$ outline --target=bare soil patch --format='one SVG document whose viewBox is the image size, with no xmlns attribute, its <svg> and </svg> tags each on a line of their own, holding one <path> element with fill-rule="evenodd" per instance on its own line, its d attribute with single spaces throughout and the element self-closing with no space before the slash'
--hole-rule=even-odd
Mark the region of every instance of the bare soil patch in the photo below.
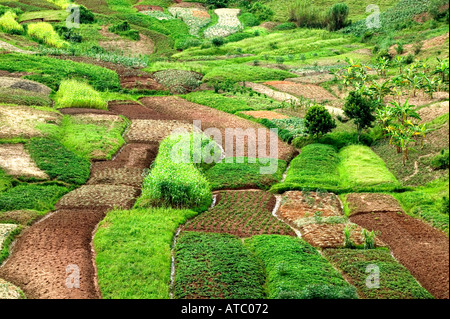
<svg viewBox="0 0 450 319">
<path fill-rule="evenodd" d="M 285 115 L 281 114 L 277 112 L 271 111 L 247 111 L 241 113 L 247 115 L 260 119 L 270 119 L 268 120 L 277 119 L 288 119 L 289 117 Z"/>
<path fill-rule="evenodd" d="M 348 195 L 347 200 L 348 206 L 351 212 L 351 215 L 355 215 L 364 213 L 381 212 L 402 212 L 402 207 L 396 199 L 390 195 L 385 194 L 365 193 L 354 193 Z"/>
<path fill-rule="evenodd" d="M 87 183 L 87 185 L 125 185 L 140 188 L 142 184 L 144 178 L 143 173 L 143 169 L 139 168 L 105 168 L 101 170 L 96 170 L 92 172 L 91 177 Z"/>
<path fill-rule="evenodd" d="M 49 178 L 47 174 L 38 168 L 27 151 L 25 149 L 23 144 L 16 144 L 12 145 L 6 144 L 0 144 L 0 167 L 4 169 L 7 174 L 12 176 L 19 177 L 28 177 L 40 179 L 47 179 Z"/>
<path fill-rule="evenodd" d="M 110 111 L 97 109 L 89 108 L 61 108 L 63 109 L 58 109 L 59 112 L 65 115 L 72 115 L 83 114 L 110 115 L 115 115 L 115 113 Z"/>
<path fill-rule="evenodd" d="M 395 258 L 408 269 L 415 278 L 419 281 L 421 285 L 437 298 L 445 299 L 449 299 L 449 239 L 445 234 L 435 229 L 419 220 L 402 213 L 388 212 L 378 212 L 369 214 L 361 214 L 350 217 L 351 221 L 370 230 L 374 230 L 380 233 L 379 236 L 390 248 Z"/>
<path fill-rule="evenodd" d="M 138 119 L 136 120 L 132 120 L 131 125 L 126 135 L 126 139 L 130 142 L 138 143 L 141 142 L 157 143 L 161 141 L 168 136 L 174 131 L 180 129 L 190 132 L 193 131 L 193 126 L 182 122 L 171 120 L 146 120 Z"/>
<path fill-rule="evenodd" d="M 177 3 L 173 5 L 173 7 L 190 8 L 206 9 L 204 5 L 202 3 L 194 2 L 188 2 L 176 1 Z"/>
<path fill-rule="evenodd" d="M 277 219 L 272 214 L 276 201 L 275 197 L 270 193 L 258 190 L 244 190 L 240 191 L 222 191 L 218 192 L 217 204 L 210 210 L 187 222 L 184 227 L 184 230 L 195 231 L 221 233 L 228 233 L 243 238 L 264 234 L 276 234 L 296 236 L 290 227 Z"/>
<path fill-rule="evenodd" d="M 154 52 L 154 44 L 152 40 L 146 36 L 140 33 L 140 40 L 136 41 L 125 39 L 114 33 L 108 31 L 108 26 L 103 26 L 100 32 L 102 36 L 109 39 L 98 42 L 100 46 L 109 51 L 120 52 L 126 55 L 130 56 L 149 55 Z"/>
<path fill-rule="evenodd" d="M 50 88 L 40 83 L 24 79 L 8 77 L 0 77 L 0 88 L 18 89 L 22 90 L 41 94 L 46 95 L 48 96 L 52 91 Z"/>
<path fill-rule="evenodd" d="M 421 123 L 424 123 L 429 122 L 438 117 L 444 114 L 449 113 L 449 101 L 442 101 L 444 102 L 439 102 L 426 107 L 421 108 L 418 112 L 418 113 L 421 118 Z"/>
<path fill-rule="evenodd" d="M 92 172 L 93 172 L 107 168 L 140 168 L 142 169 L 149 168 L 151 164 L 156 157 L 158 150 L 159 145 L 156 143 L 152 145 L 145 144 L 139 143 L 131 143 L 124 146 L 112 161 L 104 161 L 94 162 L 92 165 Z"/>
<path fill-rule="evenodd" d="M 0 40 L 0 49 L 1 49 L 12 52 L 26 54 L 36 54 L 36 52 L 25 50 L 23 50 L 12 45 L 6 42 Z"/>
<path fill-rule="evenodd" d="M 337 99 L 333 95 L 323 88 L 319 86 L 311 84 L 307 84 L 295 83 L 287 81 L 271 81 L 263 83 L 272 87 L 278 90 L 297 96 L 302 96 L 309 99 L 314 100 L 321 102 L 327 100 L 333 100 Z"/>
<path fill-rule="evenodd" d="M 258 152 L 265 153 L 263 157 L 278 157 L 279 159 L 288 160 L 292 157 L 295 151 L 292 146 L 285 143 L 267 129 L 260 125 L 227 113 L 201 105 L 189 102 L 178 97 L 171 96 L 163 97 L 147 97 L 140 100 L 145 106 L 167 115 L 176 120 L 191 124 L 196 120 L 200 120 L 202 125 L 202 130 L 210 128 L 216 128 L 222 133 L 222 140 L 216 140 L 217 143 L 223 146 L 225 145 L 225 129 L 242 129 L 242 132 L 236 134 L 233 144 L 233 149 L 224 147 L 226 152 L 226 156 L 232 156 L 236 154 L 237 145 L 244 145 L 244 156 L 248 156 L 248 145 L 258 145 L 258 137 L 250 136 L 246 135 L 244 131 L 247 129 L 261 129 L 266 132 L 266 149 L 262 150 L 257 148 Z M 270 155 L 270 137 L 278 142 L 278 153 Z"/>
<path fill-rule="evenodd" d="M 340 248 L 344 247 L 345 243 L 344 229 L 347 225 L 348 228 L 352 224 L 308 224 L 300 227 L 300 231 L 303 239 L 315 247 L 326 248 Z M 352 241 L 357 245 L 364 245 L 364 238 L 362 234 L 363 228 L 353 224 L 354 228 L 351 237 Z M 375 246 L 378 247 L 385 246 L 385 244 L 377 238 L 375 240 Z"/>
<path fill-rule="evenodd" d="M 95 271 L 92 261 L 91 239 L 92 233 L 99 222 L 105 215 L 105 211 L 101 209 L 94 210 L 60 210 L 26 230 L 16 242 L 11 256 L 0 270 L 1 277 L 20 287 L 28 298 L 33 299 L 94 299 L 101 298 L 94 285 Z M 80 276 L 80 288 L 67 288 L 66 280 L 70 274 L 74 275 L 74 268 L 70 268 L 70 265 L 77 265 Z"/>
<path fill-rule="evenodd" d="M 159 6 L 147 5 L 135 5 L 134 8 L 136 8 L 139 12 L 146 11 L 159 11 L 163 12 L 164 10 L 163 8 Z"/>
<path fill-rule="evenodd" d="M 423 41 L 423 43 L 422 50 L 426 50 L 430 49 L 434 47 L 441 46 L 448 42 L 449 40 L 449 33 L 429 39 Z M 413 54 L 414 52 L 414 44 L 406 44 L 408 45 L 404 45 L 404 51 L 401 55 L 405 56 L 409 54 Z M 390 47 L 389 52 L 392 56 L 397 54 L 396 47 L 396 45 L 394 45 Z"/>
<path fill-rule="evenodd" d="M 318 72 L 316 73 L 310 74 L 302 76 L 300 76 L 296 78 L 292 78 L 286 79 L 286 81 L 291 82 L 297 83 L 312 84 L 318 84 L 330 81 L 334 79 L 334 75 L 327 73 Z"/>
<path fill-rule="evenodd" d="M 122 88 L 130 89 L 143 90 L 149 90 L 164 91 L 168 89 L 164 87 L 164 86 L 156 81 L 156 80 L 149 76 L 123 76 L 125 77 L 121 77 L 121 84 Z"/>
<path fill-rule="evenodd" d="M 278 216 L 290 224 L 301 218 L 306 218 L 313 217 L 316 212 L 320 211 L 322 217 L 338 216 L 342 216 L 343 212 L 339 198 L 334 193 L 323 193 L 295 191 L 289 191 L 284 193 L 282 199 L 282 203 L 278 212 Z"/>
<path fill-rule="evenodd" d="M 133 102 L 121 101 L 113 101 L 109 103 L 109 107 L 108 105 L 109 110 L 117 114 L 123 115 L 129 119 L 134 120 L 138 119 L 161 120 L 170 120 L 171 118 L 164 114 L 158 112 L 150 108 L 144 106 L 138 103 Z"/>
<path fill-rule="evenodd" d="M 55 112 L 51 112 L 43 111 L 24 106 L 0 106 L 0 138 L 7 138 L 22 137 L 29 138 L 43 135 L 40 130 L 36 129 L 36 125 L 39 123 L 50 123 L 55 124 L 59 123 L 61 119 L 61 115 Z"/>
<path fill-rule="evenodd" d="M 57 209 L 93 209 L 101 207 L 106 207 L 110 208 L 117 207 L 124 209 L 128 209 L 132 207 L 137 196 L 139 196 L 140 190 L 132 186 L 118 185 L 85 185 L 63 196 L 60 201 L 56 204 Z"/>
</svg>

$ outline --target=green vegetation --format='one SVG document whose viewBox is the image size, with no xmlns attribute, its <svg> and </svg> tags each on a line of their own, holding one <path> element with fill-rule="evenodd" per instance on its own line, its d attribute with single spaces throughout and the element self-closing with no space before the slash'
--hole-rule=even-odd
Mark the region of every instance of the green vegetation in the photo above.
<svg viewBox="0 0 450 319">
<path fill-rule="evenodd" d="M 65 194 L 69 192 L 69 188 L 53 185 L 47 185 L 25 184 L 11 188 L 5 192 L 0 193 L 0 211 L 7 211 L 27 209 L 42 211 L 52 210 L 57 201 Z"/>
<path fill-rule="evenodd" d="M 3 54 L 0 60 L 0 69 L 12 72 L 29 72 L 34 74 L 24 77 L 27 79 L 36 81 L 46 85 L 56 91 L 63 80 L 68 78 L 83 79 L 96 89 L 103 91 L 109 89 L 117 89 L 121 87 L 117 73 L 111 70 L 94 65 L 57 59 L 44 56 L 40 56 L 17 54 Z"/>
<path fill-rule="evenodd" d="M 177 137 L 168 137 L 161 142 L 158 155 L 153 164 L 150 173 L 145 179 L 143 184 L 142 195 L 138 200 L 137 205 L 141 206 L 152 205 L 164 205 L 168 206 L 189 208 L 200 207 L 208 207 L 212 200 L 212 195 L 210 186 L 207 180 L 195 165 L 193 159 L 196 157 L 192 151 L 193 139 L 194 135 L 181 135 Z M 185 159 L 186 146 L 189 153 Z M 200 157 L 200 163 L 205 159 Z M 178 153 L 174 153 L 173 150 L 178 150 Z M 203 146 L 201 150 L 194 150 L 202 152 Z M 209 143 L 208 139 L 205 143 Z M 172 155 L 175 155 L 175 159 Z"/>
<path fill-rule="evenodd" d="M 99 93 L 96 91 L 89 85 L 85 83 L 74 80 L 66 80 L 61 83 L 58 91 L 55 96 L 55 107 L 58 108 L 70 108 L 68 107 L 83 108 L 107 109 L 107 102 L 103 100 Z"/>
<path fill-rule="evenodd" d="M 31 106 L 41 106 L 52 107 L 52 100 L 45 94 L 39 94 L 34 92 L 30 92 L 25 90 L 17 89 L 0 88 L 0 101 L 5 104 L 11 104 Z"/>
<path fill-rule="evenodd" d="M 366 299 L 433 299 L 433 297 L 423 288 L 420 285 L 404 266 L 398 263 L 391 255 L 389 251 L 382 249 L 363 250 L 343 249 L 328 249 L 324 251 L 325 257 L 343 273 L 357 289 L 360 296 Z M 369 274 L 367 270 L 370 265 L 375 265 L 378 267 L 380 276 L 379 288 L 373 289 L 367 287 L 366 280 Z"/>
<path fill-rule="evenodd" d="M 171 245 L 177 228 L 198 213 L 187 210 L 179 210 L 160 208 L 151 209 L 138 209 L 125 211 L 117 210 L 110 211 L 100 225 L 94 239 L 94 245 L 96 252 L 96 262 L 98 271 L 99 285 L 103 298 L 108 299 L 169 299 L 170 276 L 171 270 Z"/>
<path fill-rule="evenodd" d="M 1 168 L 0 170 L 0 193 L 7 190 L 8 189 L 12 186 L 11 183 L 11 178 L 7 176 L 3 170 Z"/>
<path fill-rule="evenodd" d="M 8 33 L 16 34 L 20 34 L 24 31 L 23 26 L 19 24 L 16 20 L 17 16 L 14 12 L 10 11 L 6 11 L 1 17 L 0 15 L 0 31 Z"/>
<path fill-rule="evenodd" d="M 339 152 L 340 161 L 338 167 L 340 178 L 340 182 L 343 188 L 376 186 L 381 188 L 399 186 L 399 183 L 391 172 L 386 167 L 384 161 L 373 152 L 369 147 L 360 145 L 352 145 L 344 148 Z"/>
<path fill-rule="evenodd" d="M 51 179 L 55 179 L 69 184 L 82 185 L 88 180 L 90 173 L 90 163 L 89 161 L 70 151 L 59 142 L 46 138 L 32 138 L 26 145 L 26 147 L 37 166 L 48 174 Z"/>
<path fill-rule="evenodd" d="M 196 89 L 200 86 L 203 75 L 194 72 L 183 70 L 163 70 L 154 73 L 155 79 L 164 86 L 170 89 L 171 92 L 175 94 L 183 94 L 187 93 Z"/>
<path fill-rule="evenodd" d="M 245 248 L 240 239 L 234 236 L 226 234 L 183 232 L 178 239 L 176 247 L 176 273 L 174 291 L 175 298 L 183 299 L 204 298 L 239 299 L 262 299 L 264 295 L 263 287 L 264 281 L 264 273 L 258 261 L 247 248 Z"/>
<path fill-rule="evenodd" d="M 10 247 L 16 236 L 18 236 L 22 230 L 21 226 L 18 227 L 14 229 L 15 230 L 10 231 L 6 238 L 4 239 L 2 244 L 0 247 L 0 263 L 4 263 L 2 262 L 7 259 L 10 254 Z"/>
<path fill-rule="evenodd" d="M 272 185 L 280 181 L 287 165 L 285 161 L 281 160 L 277 160 L 277 171 L 273 174 L 261 174 L 260 168 L 270 166 L 270 163 L 260 163 L 259 159 L 254 159 L 255 163 L 249 162 L 249 158 L 245 157 L 243 158 L 232 158 L 232 163 L 227 163 L 226 160 L 223 160 L 205 172 L 205 175 L 211 186 L 212 190 L 227 189 L 253 188 L 268 189 Z"/>
<path fill-rule="evenodd" d="M 292 78 L 297 76 L 292 73 L 285 71 L 239 64 L 227 66 L 214 68 L 204 76 L 204 81 L 226 81 L 228 80 L 232 82 L 248 81 L 252 81 L 259 82 L 257 81 L 279 80 L 283 80 L 286 78 Z"/>
<path fill-rule="evenodd" d="M 329 132 L 336 127 L 335 121 L 325 107 L 321 105 L 315 105 L 310 107 L 307 112 L 305 118 L 305 123 L 306 129 L 308 133 L 311 137 L 315 137 L 317 138 Z"/>
<path fill-rule="evenodd" d="M 267 277 L 266 282 L 269 298 L 274 299 L 357 299 L 355 288 L 349 285 L 335 269 L 330 265 L 326 259 L 321 256 L 317 250 L 303 240 L 293 237 L 274 235 L 260 235 L 245 240 L 245 244 L 263 263 Z"/>
<path fill-rule="evenodd" d="M 45 22 L 40 22 L 38 23 L 29 24 L 27 28 L 27 34 L 38 41 L 52 47 L 60 48 L 64 47 L 68 45 L 65 41 L 61 40 L 57 32 L 53 28 L 52 24 Z"/>
</svg>

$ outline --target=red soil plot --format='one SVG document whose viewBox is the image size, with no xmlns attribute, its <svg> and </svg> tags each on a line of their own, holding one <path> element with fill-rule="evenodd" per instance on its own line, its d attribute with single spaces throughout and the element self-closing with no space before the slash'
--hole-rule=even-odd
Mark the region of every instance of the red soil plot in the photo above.
<svg viewBox="0 0 450 319">
<path fill-rule="evenodd" d="M 268 85 L 280 91 L 292 94 L 296 96 L 302 96 L 309 99 L 319 101 L 331 100 L 336 100 L 336 97 L 329 92 L 323 88 L 317 85 L 311 84 L 307 84 L 295 83 L 288 81 L 270 81 L 263 84 Z"/>
<path fill-rule="evenodd" d="M 213 208 L 186 223 L 183 230 L 232 234 L 242 238 L 265 234 L 276 234 L 296 236 L 290 227 L 282 222 L 272 215 L 276 200 L 272 194 L 263 191 L 255 190 L 247 190 L 245 191 L 224 191 L 218 192 L 218 204 Z"/>
</svg>

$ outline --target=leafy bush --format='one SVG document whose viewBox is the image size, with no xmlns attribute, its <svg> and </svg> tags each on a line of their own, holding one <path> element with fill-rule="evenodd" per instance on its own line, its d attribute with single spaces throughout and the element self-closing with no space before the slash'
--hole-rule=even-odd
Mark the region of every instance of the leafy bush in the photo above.
<svg viewBox="0 0 450 319">
<path fill-rule="evenodd" d="M 61 48 L 67 46 L 67 42 L 61 40 L 57 32 L 53 28 L 52 24 L 45 22 L 40 22 L 36 23 L 28 24 L 27 30 L 27 34 L 31 37 L 37 40 L 41 43 L 43 43 L 52 47 Z"/>
<path fill-rule="evenodd" d="M 265 5 L 260 2 L 254 2 L 250 9 L 249 8 L 249 12 L 254 14 L 257 20 L 261 21 L 260 22 L 269 20 L 273 17 L 274 13 L 269 7 Z"/>
<path fill-rule="evenodd" d="M 325 107 L 321 105 L 315 105 L 310 107 L 307 112 L 305 118 L 305 123 L 307 131 L 310 136 L 314 136 L 318 137 L 329 132 L 336 127 L 335 121 Z"/>
<path fill-rule="evenodd" d="M 0 18 L 0 31 L 7 33 L 18 34 L 22 34 L 24 30 L 22 25 L 21 25 L 16 21 L 17 15 L 17 14 L 11 11 L 6 11 Z"/>
<path fill-rule="evenodd" d="M 26 147 L 37 166 L 48 174 L 51 179 L 55 179 L 69 184 L 82 185 L 88 180 L 90 173 L 90 161 L 68 150 L 59 142 L 45 138 L 33 138 L 27 143 Z"/>
<path fill-rule="evenodd" d="M 337 3 L 332 6 L 328 13 L 328 29 L 331 31 L 336 31 L 341 29 L 347 26 L 348 24 L 347 20 L 349 13 L 349 8 L 347 4 L 343 3 Z"/>
<path fill-rule="evenodd" d="M 252 13 L 248 12 L 244 12 L 246 13 L 242 13 L 239 17 L 239 21 L 240 20 L 244 27 L 249 27 L 258 26 L 260 23 L 259 19 Z"/>
<path fill-rule="evenodd" d="M 298 27 L 295 23 L 291 22 L 287 22 L 280 24 L 274 27 L 273 30 L 279 31 L 288 30 L 296 29 Z"/>
<path fill-rule="evenodd" d="M 220 37 L 216 37 L 211 40 L 212 44 L 216 47 L 218 47 L 222 46 L 225 42 L 224 38 Z"/>
<path fill-rule="evenodd" d="M 225 40 L 227 43 L 232 42 L 237 42 L 245 39 L 254 37 L 255 35 L 251 33 L 235 33 L 225 38 Z"/>
<path fill-rule="evenodd" d="M 354 120 L 354 122 L 357 126 L 358 134 L 358 139 L 361 134 L 362 130 L 371 127 L 376 118 L 374 114 L 376 106 L 374 102 L 370 99 L 362 96 L 362 94 L 357 91 L 351 91 L 347 97 L 343 108 L 345 115 L 349 118 Z"/>
<path fill-rule="evenodd" d="M 184 136 L 183 135 L 176 137 L 169 136 L 161 142 L 158 155 L 153 163 L 150 173 L 145 179 L 143 184 L 142 195 L 138 202 L 138 206 L 161 205 L 176 207 L 192 208 L 207 205 L 212 201 L 212 195 L 209 183 L 199 170 L 194 164 L 192 160 L 178 163 L 173 161 L 172 152 L 181 145 L 186 146 L 192 151 L 192 135 Z"/>
<path fill-rule="evenodd" d="M 128 21 L 123 21 L 121 22 L 113 25 L 108 29 L 109 31 L 117 34 L 131 39 L 136 41 L 140 39 L 140 36 L 138 31 L 134 30 L 132 30 Z"/>
<path fill-rule="evenodd" d="M 448 19 L 449 12 L 448 11 L 448 7 L 449 1 L 447 0 L 431 0 L 430 2 L 429 0 L 428 12 L 432 17 L 434 20 L 438 21 L 445 17 Z M 441 9 L 444 8 L 444 10 Z"/>
<path fill-rule="evenodd" d="M 84 108 L 107 109 L 107 102 L 101 97 L 99 93 L 92 88 L 89 84 L 81 82 L 74 80 L 64 80 L 61 84 L 55 96 L 55 107 L 58 108 L 69 108 L 67 107 Z"/>
<path fill-rule="evenodd" d="M 80 23 L 85 24 L 90 24 L 95 22 L 95 17 L 92 11 L 91 11 L 84 6 L 82 5 L 79 6 L 80 18 Z"/>
<path fill-rule="evenodd" d="M 194 217 L 198 213 L 188 210 L 178 210 L 162 208 L 151 208 L 153 209 L 116 210 L 110 211 L 100 225 L 95 235 L 94 242 L 96 253 L 96 263 L 98 271 L 98 279 L 103 298 L 108 299 L 168 299 L 170 287 L 171 259 L 171 248 L 174 236 L 178 227 L 183 224 L 190 218 Z"/>
<path fill-rule="evenodd" d="M 11 6 L 5 6 L 0 4 L 0 16 L 2 16 L 7 12 L 12 12 L 17 15 L 19 15 L 23 13 L 23 10 L 20 10 L 22 9 Z M 4 3 L 4 1 L 1 2 Z"/>
<path fill-rule="evenodd" d="M 0 171 L 0 193 L 5 191 L 12 186 L 11 182 L 11 178 L 5 174 L 5 173 L 1 168 Z"/>
<path fill-rule="evenodd" d="M 266 283 L 270 299 L 330 298 L 342 298 L 357 299 L 356 289 L 348 284 L 342 277 L 315 248 L 304 241 L 295 237 L 276 235 L 258 235 L 245 240 L 245 244 L 263 263 L 266 273 Z"/>
<path fill-rule="evenodd" d="M 55 205 L 62 196 L 69 192 L 69 188 L 53 185 L 24 184 L 26 185 L 20 185 L 10 189 L 0 194 L 0 211 L 8 211 L 28 209 L 40 211 L 47 211 L 53 209 Z"/>
<path fill-rule="evenodd" d="M 436 155 L 432 160 L 431 165 L 434 169 L 448 169 L 449 167 L 449 151 L 448 149 L 446 150 L 442 150 L 440 154 Z"/>
</svg>

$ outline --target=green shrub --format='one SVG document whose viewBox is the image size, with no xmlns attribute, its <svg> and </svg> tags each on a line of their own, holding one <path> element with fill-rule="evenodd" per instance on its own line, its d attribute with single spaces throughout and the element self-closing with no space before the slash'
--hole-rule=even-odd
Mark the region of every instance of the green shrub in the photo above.
<svg viewBox="0 0 450 319">
<path fill-rule="evenodd" d="M 331 8 L 328 13 L 328 29 L 331 31 L 336 31 L 341 29 L 347 26 L 348 24 L 347 20 L 349 13 L 349 8 L 347 4 L 343 3 L 335 3 Z"/>
<path fill-rule="evenodd" d="M 318 137 L 329 132 L 336 127 L 335 121 L 325 107 L 321 105 L 315 105 L 310 107 L 307 112 L 305 118 L 305 123 L 308 134 L 312 136 Z"/>
<path fill-rule="evenodd" d="M 80 18 L 80 23 L 85 24 L 90 24 L 95 22 L 95 17 L 92 11 L 91 11 L 84 6 L 82 5 L 79 6 Z"/>
<path fill-rule="evenodd" d="M 246 27 L 251 27 L 258 26 L 260 23 L 259 19 L 252 13 L 248 12 L 244 13 L 243 12 L 240 16 L 239 14 L 239 19 L 245 28 Z"/>
<path fill-rule="evenodd" d="M 66 41 L 61 40 L 57 32 L 53 28 L 52 24 L 45 22 L 40 22 L 36 23 L 28 24 L 27 30 L 27 34 L 31 37 L 39 41 L 40 42 L 52 47 L 61 48 L 65 47 L 68 45 Z"/>
<path fill-rule="evenodd" d="M 430 2 L 429 0 L 428 12 L 434 20 L 438 21 L 445 17 L 448 19 L 448 7 L 449 1 L 447 0 L 431 0 Z"/>
<path fill-rule="evenodd" d="M 7 33 L 18 34 L 22 34 L 24 30 L 22 25 L 21 25 L 16 21 L 17 15 L 17 14 L 11 11 L 6 11 L 0 18 L 0 31 Z"/>
<path fill-rule="evenodd" d="M 20 185 L 12 188 L 0 194 L 0 211 L 8 211 L 28 209 L 42 211 L 52 210 L 62 196 L 69 192 L 69 189 L 60 186 L 52 185 L 45 185 L 27 184 L 25 185 Z"/>
<path fill-rule="evenodd" d="M 99 226 L 94 239 L 94 245 L 96 253 L 96 263 L 98 271 L 98 282 L 104 299 L 169 299 L 171 266 L 171 248 L 174 236 L 178 227 L 183 224 L 190 218 L 194 217 L 198 213 L 188 210 L 178 210 L 162 208 L 151 208 L 153 209 L 116 210 L 110 211 Z"/>
<path fill-rule="evenodd" d="M 107 109 L 108 103 L 101 97 L 99 93 L 92 88 L 89 84 L 81 82 L 74 80 L 66 80 L 61 83 L 58 91 L 55 96 L 55 108 L 68 108 L 72 107 L 79 108 L 84 108 Z"/>
<path fill-rule="evenodd" d="M 85 184 L 89 177 L 90 173 L 90 163 L 87 159 L 83 158 L 68 150 L 59 142 L 45 138 L 32 138 L 26 145 L 26 147 L 37 166 L 48 174 L 51 179 L 55 179 L 66 183 L 78 185 Z"/>
<path fill-rule="evenodd" d="M 315 248 L 304 241 L 295 237 L 276 235 L 258 235 L 245 240 L 245 245 L 261 260 L 266 272 L 266 282 L 268 293 L 268 298 L 273 299 L 290 299 L 330 298 L 357 299 L 356 289 L 348 284 L 342 277 Z"/>
<path fill-rule="evenodd" d="M 273 30 L 279 31 L 288 30 L 296 29 L 298 27 L 297 24 L 296 24 L 292 22 L 286 22 L 281 24 L 280 24 L 273 28 Z"/>
<path fill-rule="evenodd" d="M 23 13 L 23 10 L 19 9 L 21 8 L 13 7 L 9 2 L 8 4 L 12 6 L 8 6 L 2 5 L 0 3 L 0 17 L 4 15 L 7 12 L 12 12 L 17 15 L 19 15 Z M 4 3 L 4 1 L 1 2 Z"/>
<path fill-rule="evenodd" d="M 222 46 L 225 42 L 224 38 L 222 37 L 216 37 L 211 40 L 212 44 L 216 47 L 218 47 Z"/>
<path fill-rule="evenodd" d="M 227 43 L 232 42 L 237 42 L 245 39 L 254 37 L 256 35 L 249 33 L 235 33 L 225 38 L 225 40 Z"/>
<path fill-rule="evenodd" d="M 353 120 L 357 127 L 358 133 L 358 140 L 363 130 L 373 126 L 372 122 L 374 122 L 376 118 L 374 114 L 376 107 L 376 105 L 373 100 L 365 97 L 357 91 L 351 91 L 347 97 L 343 109 L 345 114 L 348 118 Z"/>
<path fill-rule="evenodd" d="M 5 191 L 11 187 L 12 186 L 11 179 L 10 177 L 6 175 L 4 171 L 1 168 L 0 170 L 0 193 Z"/>
<path fill-rule="evenodd" d="M 448 169 L 449 167 L 449 151 L 447 148 L 446 150 L 442 150 L 440 154 L 436 155 L 432 160 L 431 162 L 431 166 L 435 169 Z"/>
<path fill-rule="evenodd" d="M 185 146 L 192 151 L 192 141 L 193 135 L 186 136 L 183 135 L 176 137 L 169 136 L 161 142 L 158 155 L 153 164 L 150 173 L 145 179 L 143 184 L 142 195 L 138 201 L 138 206 L 157 205 L 162 205 L 175 207 L 192 208 L 208 205 L 212 200 L 212 195 L 210 186 L 207 180 L 193 163 L 193 154 L 191 151 L 190 158 L 185 162 L 177 163 L 173 161 L 172 152 L 176 147 Z"/>
</svg>

